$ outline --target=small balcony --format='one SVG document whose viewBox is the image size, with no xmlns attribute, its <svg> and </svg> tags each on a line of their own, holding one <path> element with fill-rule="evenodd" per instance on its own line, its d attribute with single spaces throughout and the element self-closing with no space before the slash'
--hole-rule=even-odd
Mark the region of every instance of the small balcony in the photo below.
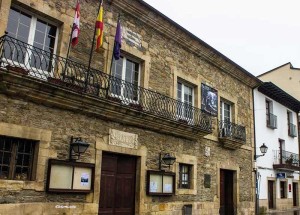
<svg viewBox="0 0 300 215">
<path fill-rule="evenodd" d="M 300 170 L 299 161 L 299 156 L 298 154 L 282 150 L 275 150 L 273 151 L 274 155 L 274 159 L 273 168 L 276 169 L 281 170 L 298 171 Z"/>
<path fill-rule="evenodd" d="M 297 132 L 296 125 L 295 125 L 291 123 L 289 123 L 288 126 L 288 135 L 292 137 L 297 137 Z"/>
<path fill-rule="evenodd" d="M 277 129 L 277 116 L 271 113 L 267 113 L 269 114 L 266 114 L 266 123 L 267 127 L 274 129 Z"/>
<path fill-rule="evenodd" d="M 246 131 L 244 126 L 238 125 L 237 124 L 226 121 L 219 121 L 219 138 L 220 142 L 222 142 L 224 147 L 226 148 L 233 149 L 237 149 L 239 148 L 246 143 Z"/>
<path fill-rule="evenodd" d="M 86 111 L 95 112 L 105 118 L 108 118 L 125 123 L 141 126 L 168 133 L 172 133 L 189 138 L 196 138 L 212 133 L 212 116 L 205 113 L 200 109 L 181 102 L 164 95 L 133 84 L 84 65 L 73 60 L 64 58 L 54 54 L 35 47 L 6 35 L 0 38 L 0 62 L 1 74 L 6 74 L 7 78 L 6 82 L 15 82 L 19 79 L 15 86 L 20 86 L 27 83 L 27 87 L 36 86 L 27 82 L 35 82 L 40 92 L 38 96 L 41 97 L 45 94 L 45 101 L 50 102 L 55 97 L 51 95 L 59 89 L 66 92 L 65 95 L 69 100 L 68 107 Z M 73 94 L 77 96 L 77 107 L 70 105 L 69 97 Z M 52 102 L 55 104 L 67 102 L 65 98 L 58 102 Z M 30 97 L 31 89 L 23 92 L 29 96 Z M 90 98 L 88 102 L 84 103 L 83 99 Z M 58 94 L 61 98 L 62 91 Z M 17 90 L 22 90 L 21 86 Z M 36 99 L 36 95 L 31 97 Z"/>
</svg>

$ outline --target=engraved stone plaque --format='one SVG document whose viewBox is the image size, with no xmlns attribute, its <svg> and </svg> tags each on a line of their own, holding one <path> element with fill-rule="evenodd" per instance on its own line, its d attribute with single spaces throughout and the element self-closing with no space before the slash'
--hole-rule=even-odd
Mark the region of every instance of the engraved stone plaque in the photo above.
<svg viewBox="0 0 300 215">
<path fill-rule="evenodd" d="M 112 145 L 129 148 L 136 149 L 138 148 L 138 135 L 133 133 L 125 132 L 113 129 L 110 129 L 109 142 L 110 145 Z"/>
<path fill-rule="evenodd" d="M 143 46 L 142 45 L 142 39 L 141 35 L 137 33 L 132 31 L 129 29 L 125 27 L 123 27 L 122 30 L 122 38 L 126 41 L 134 46 L 139 47 Z"/>
</svg>

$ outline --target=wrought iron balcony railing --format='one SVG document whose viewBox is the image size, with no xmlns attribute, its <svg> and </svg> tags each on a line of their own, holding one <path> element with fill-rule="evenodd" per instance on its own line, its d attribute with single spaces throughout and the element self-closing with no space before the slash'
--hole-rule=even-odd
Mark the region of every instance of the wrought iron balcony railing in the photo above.
<svg viewBox="0 0 300 215">
<path fill-rule="evenodd" d="M 7 69 L 9 71 L 13 71 L 28 75 L 49 83 L 73 90 L 77 92 L 89 94 L 103 99 L 108 100 L 133 109 L 151 114 L 167 119 L 177 121 L 190 126 L 199 128 L 206 132 L 211 133 L 212 127 L 212 119 L 211 115 L 204 113 L 202 110 L 181 102 L 161 94 L 138 86 L 102 72 L 88 67 L 75 61 L 58 56 L 54 54 L 35 47 L 6 35 L 0 38 L 0 54 L 1 59 L 0 66 Z"/>
<path fill-rule="evenodd" d="M 299 167 L 299 155 L 295 153 L 290 152 L 283 150 L 275 150 L 273 151 L 274 155 L 274 164 L 276 165 L 280 164 L 280 165 L 284 164 L 290 166 L 294 166 Z"/>
<path fill-rule="evenodd" d="M 220 122 L 219 120 L 219 137 L 223 138 L 224 137 L 228 137 L 233 139 L 238 140 L 245 142 L 246 140 L 246 131 L 244 126 L 238 125 L 237 124 L 226 121 L 221 120 Z"/>
<path fill-rule="evenodd" d="M 291 123 L 289 123 L 288 126 L 288 135 L 292 137 L 297 137 L 297 132 L 296 125 L 295 125 Z"/>
<path fill-rule="evenodd" d="M 277 128 L 277 116 L 271 113 L 267 113 L 266 115 L 266 119 L 267 127 L 275 129 Z"/>
</svg>

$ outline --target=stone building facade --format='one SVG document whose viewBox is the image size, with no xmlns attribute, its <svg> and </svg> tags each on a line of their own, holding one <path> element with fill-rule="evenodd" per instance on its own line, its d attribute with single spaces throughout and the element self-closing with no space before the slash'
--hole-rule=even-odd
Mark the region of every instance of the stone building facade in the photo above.
<svg viewBox="0 0 300 215">
<path fill-rule="evenodd" d="M 138 0 L 104 1 L 104 42 L 100 52 L 93 54 L 91 69 L 87 67 L 99 2 L 94 0 L 81 1 L 81 31 L 78 45 L 70 50 L 69 60 L 65 60 L 74 13 L 75 1 L 39 0 L 1 0 L 0 5 L 1 52 L 0 87 L 0 153 L 2 157 L 0 173 L 0 214 L 100 214 L 105 211 L 109 214 L 173 214 L 188 214 L 189 209 L 195 214 L 254 214 L 255 202 L 253 166 L 254 144 L 253 101 L 252 89 L 259 85 L 260 81 L 226 57 L 144 2 Z M 49 192 L 49 159 L 68 161 L 71 136 L 80 138 L 91 145 L 76 163 L 89 163 L 95 165 L 90 192 Z M 120 60 L 111 62 L 118 15 L 120 15 L 123 37 Z M 168 153 L 177 160 L 172 166 L 162 166 L 163 171 L 159 171 L 160 157 Z M 175 178 L 159 185 L 155 178 L 168 173 Z M 29 157 L 18 148 L 22 144 L 33 148 Z M 25 159 L 18 170 L 18 156 Z M 151 169 L 158 175 L 151 176 Z"/>
</svg>

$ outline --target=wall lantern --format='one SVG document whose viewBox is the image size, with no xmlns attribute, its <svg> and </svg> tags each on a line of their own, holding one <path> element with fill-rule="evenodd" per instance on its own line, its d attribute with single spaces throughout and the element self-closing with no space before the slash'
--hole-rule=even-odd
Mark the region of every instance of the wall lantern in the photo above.
<svg viewBox="0 0 300 215">
<path fill-rule="evenodd" d="M 166 165 L 168 165 L 170 170 L 170 166 L 174 164 L 175 160 L 176 162 L 176 157 L 171 156 L 170 153 L 163 154 L 165 155 L 162 158 L 162 153 L 160 153 L 159 160 L 159 170 L 161 170 L 162 166 L 162 162 Z"/>
<path fill-rule="evenodd" d="M 262 154 L 260 155 L 255 155 L 255 160 L 259 157 L 260 157 L 264 156 L 267 152 L 268 148 L 265 144 L 264 142 L 260 147 L 259 147 Z"/>
<path fill-rule="evenodd" d="M 71 140 L 69 154 L 69 160 L 71 161 L 75 161 L 79 159 L 81 154 L 85 153 L 85 152 L 89 146 L 89 144 L 83 141 L 82 141 L 81 137 L 73 138 L 73 136 L 72 135 Z M 75 156 L 76 158 L 73 157 Z"/>
</svg>

